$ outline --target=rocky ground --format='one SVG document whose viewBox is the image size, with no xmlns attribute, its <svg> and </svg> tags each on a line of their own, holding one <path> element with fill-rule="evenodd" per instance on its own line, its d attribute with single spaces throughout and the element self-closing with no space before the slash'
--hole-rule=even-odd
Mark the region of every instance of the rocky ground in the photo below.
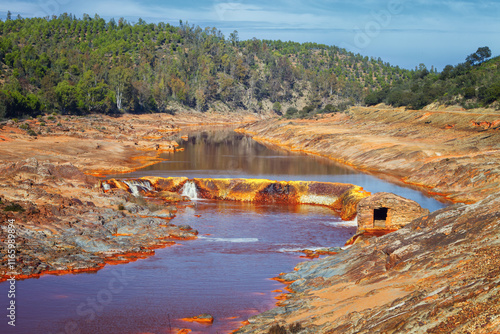
<svg viewBox="0 0 500 334">
<path fill-rule="evenodd" d="M 10 272 L 8 259 L 9 219 L 15 222 L 16 262 L 15 266 L 18 279 L 33 277 L 46 273 L 59 274 L 74 272 L 99 270 L 107 263 L 127 262 L 154 254 L 154 249 L 172 244 L 174 240 L 196 238 L 197 233 L 188 226 L 175 226 L 169 222 L 176 212 L 175 204 L 181 200 L 180 196 L 163 197 L 155 201 L 147 201 L 118 188 L 104 193 L 98 179 L 92 175 L 129 172 L 141 167 L 161 161 L 160 154 L 164 152 L 176 152 L 178 144 L 170 139 L 183 128 L 190 126 L 212 126 L 234 124 L 257 119 L 252 115 L 214 114 L 183 111 L 173 115 L 164 114 L 148 115 L 124 115 L 113 117 L 101 115 L 77 116 L 46 115 L 35 119 L 3 121 L 0 125 L 0 242 L 1 264 L 0 281 L 5 280 Z"/>
<path fill-rule="evenodd" d="M 327 157 L 455 201 L 470 204 L 457 204 L 417 219 L 398 231 L 382 237 L 365 240 L 331 256 L 299 265 L 294 272 L 281 275 L 279 279 L 289 282 L 290 294 L 274 309 L 253 318 L 239 333 L 500 333 L 499 285 L 500 281 L 499 173 L 500 115 L 487 111 L 475 113 L 456 110 L 410 111 L 380 106 L 376 108 L 353 108 L 349 113 L 332 115 L 313 120 L 261 120 L 240 129 L 266 144 Z M 89 174 L 127 172 L 160 160 L 159 152 L 177 149 L 170 136 L 181 127 L 194 124 L 223 124 L 255 120 L 255 116 L 183 114 L 174 116 L 166 115 L 124 116 L 117 118 L 102 116 L 77 117 L 45 116 L 41 119 L 2 123 L 0 127 L 0 243 L 2 258 L 1 275 L 4 280 L 8 262 L 8 220 L 15 220 L 18 270 L 25 278 L 47 273 L 61 273 L 99 269 L 107 263 L 120 263 L 151 255 L 154 248 L 168 245 L 178 238 L 195 238 L 197 232 L 186 226 L 173 226 L 169 219 L 176 213 L 172 203 L 181 200 L 173 195 L 166 201 L 147 202 L 119 188 L 104 192 L 98 180 Z"/>
<path fill-rule="evenodd" d="M 47 162 L 40 162 L 33 157 L 21 162 L 3 164 L 0 168 L 0 242 L 1 263 L 0 282 L 9 277 L 8 258 L 8 222 L 13 219 L 15 228 L 16 256 L 15 271 L 18 279 L 33 277 L 46 273 L 62 274 L 72 272 L 99 270 L 107 263 L 127 262 L 154 254 L 154 249 L 172 244 L 177 239 L 189 239 L 196 238 L 197 232 L 188 226 L 176 226 L 170 223 L 170 219 L 175 215 L 176 207 L 165 201 L 147 202 L 142 198 L 137 198 L 122 190 L 112 191 L 105 193 L 100 189 L 97 178 L 84 174 L 71 164 L 54 164 Z"/>
<path fill-rule="evenodd" d="M 335 255 L 311 262 L 305 262 L 297 266 L 296 271 L 281 275 L 280 279 L 290 282 L 289 290 L 294 291 L 276 308 L 250 319 L 248 324 L 236 333 L 294 333 L 286 328 L 299 325 L 302 329 L 296 333 L 500 333 L 500 224 L 499 197 L 496 193 L 473 205 L 457 204 L 416 220 L 404 228 L 382 237 L 369 239 Z"/>
<path fill-rule="evenodd" d="M 69 162 L 84 172 L 99 175 L 131 172 L 138 168 L 162 161 L 160 154 L 164 152 L 172 152 L 176 150 L 178 144 L 170 139 L 183 128 L 195 126 L 222 126 L 230 124 L 235 125 L 257 119 L 255 115 L 249 114 L 226 115 L 191 112 L 184 111 L 175 115 L 163 114 L 107 116 L 102 115 L 74 116 L 47 115 L 36 119 L 20 120 L 11 120 L 0 123 L 0 162 L 11 162 L 33 157 L 41 161 L 49 160 L 53 163 L 62 163 Z"/>
</svg>

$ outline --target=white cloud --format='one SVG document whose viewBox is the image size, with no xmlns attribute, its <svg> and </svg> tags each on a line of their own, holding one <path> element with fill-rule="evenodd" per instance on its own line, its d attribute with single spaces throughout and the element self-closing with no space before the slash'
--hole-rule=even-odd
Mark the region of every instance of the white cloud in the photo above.
<svg viewBox="0 0 500 334">
<path fill-rule="evenodd" d="M 66 0 L 24 0 L 9 2 L 5 10 L 11 10 L 14 16 L 19 13 L 24 17 L 43 16 L 68 12 L 80 17 L 85 12 L 92 16 L 96 13 L 107 19 L 124 17 L 133 23 L 140 17 L 149 22 L 161 21 L 175 23 L 180 19 L 202 26 L 215 26 L 227 34 L 233 30 L 238 30 L 242 39 L 254 37 L 286 40 L 307 41 L 336 45 L 348 44 L 354 45 L 354 38 L 356 33 L 379 22 L 374 14 L 388 10 L 389 0 L 361 0 L 349 2 L 342 0 L 276 0 L 272 1 L 256 0 L 216 0 L 210 1 L 196 0 L 170 1 L 151 0 L 147 1 L 131 0 L 89 0 L 85 2 Z M 380 30 L 370 41 L 369 46 L 361 50 L 362 54 L 380 56 L 394 63 L 406 64 L 423 62 L 440 66 L 440 61 L 428 61 L 436 58 L 437 50 L 442 49 L 443 59 L 458 55 L 460 60 L 469 48 L 475 50 L 478 46 L 489 45 L 495 55 L 500 52 L 500 42 L 495 33 L 500 31 L 500 0 L 401 0 L 404 4 L 404 9 L 401 13 L 391 16 L 388 23 L 380 24 Z M 396 61 L 392 55 L 399 55 L 400 60 Z M 454 63 L 452 60 L 442 60 L 441 62 Z"/>
</svg>

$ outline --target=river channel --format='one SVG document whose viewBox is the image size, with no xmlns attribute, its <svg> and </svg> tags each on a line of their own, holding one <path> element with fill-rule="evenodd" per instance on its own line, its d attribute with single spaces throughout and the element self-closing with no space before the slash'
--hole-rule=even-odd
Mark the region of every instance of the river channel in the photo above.
<svg viewBox="0 0 500 334">
<path fill-rule="evenodd" d="M 180 208 L 172 223 L 179 225 L 187 224 L 200 231 L 199 239 L 191 241 L 180 241 L 174 246 L 157 250 L 155 256 L 122 265 L 109 265 L 96 273 L 58 276 L 48 275 L 18 282 L 16 301 L 18 308 L 18 320 L 15 330 L 6 327 L 3 320 L 0 325 L 0 333 L 104 333 L 108 334 L 177 333 L 176 329 L 189 328 L 194 333 L 227 333 L 239 327 L 248 317 L 272 308 L 285 285 L 271 279 L 281 272 L 292 271 L 297 262 L 309 261 L 299 250 L 341 246 L 352 236 L 356 229 L 355 222 L 343 222 L 331 209 L 315 206 L 285 206 L 200 200 L 189 206 Z M 144 176 L 177 176 L 213 178 L 257 178 L 352 183 L 372 192 L 389 191 L 416 201 L 432 211 L 444 207 L 444 204 L 413 189 L 402 187 L 343 166 L 326 159 L 302 155 L 267 147 L 230 130 L 190 133 L 188 139 L 175 138 L 185 151 L 164 155 L 165 161 L 130 174 L 109 177 L 132 178 Z M 209 313 L 216 319 L 211 326 L 182 321 L 181 318 L 196 316 L 202 313 Z M 1 283 L 1 293 L 6 293 L 6 283 Z"/>
</svg>

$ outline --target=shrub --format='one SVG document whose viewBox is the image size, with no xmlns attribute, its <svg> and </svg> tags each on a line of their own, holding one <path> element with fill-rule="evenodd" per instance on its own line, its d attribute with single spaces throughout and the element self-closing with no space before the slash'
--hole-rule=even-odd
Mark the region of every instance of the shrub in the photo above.
<svg viewBox="0 0 500 334">
<path fill-rule="evenodd" d="M 287 334 L 286 328 L 283 326 L 278 325 L 280 324 L 275 324 L 270 328 L 268 333 L 271 334 Z"/>
<path fill-rule="evenodd" d="M 331 104 L 327 104 L 324 108 L 325 109 L 323 109 L 325 113 L 331 113 L 336 112 L 338 111 L 336 107 Z"/>
<path fill-rule="evenodd" d="M 273 109 L 277 114 L 281 114 L 281 109 L 282 107 L 280 103 L 279 102 L 275 102 L 273 105 Z"/>
<path fill-rule="evenodd" d="M 304 329 L 300 323 L 294 323 L 289 326 L 289 332 L 293 334 L 298 333 Z"/>
<path fill-rule="evenodd" d="M 463 92 L 463 93 L 465 99 L 470 99 L 475 98 L 476 94 L 476 91 L 474 87 L 466 87 Z"/>
<path fill-rule="evenodd" d="M 289 118 L 297 114 L 298 113 L 298 109 L 294 107 L 289 107 L 286 112 L 285 116 L 288 118 Z"/>
<path fill-rule="evenodd" d="M 24 212 L 25 210 L 22 206 L 16 203 L 14 203 L 9 205 L 8 205 L 3 209 L 4 211 L 17 212 Z"/>
<path fill-rule="evenodd" d="M 122 211 L 126 209 L 125 208 L 123 204 L 119 204 L 118 206 L 118 210 Z"/>
</svg>

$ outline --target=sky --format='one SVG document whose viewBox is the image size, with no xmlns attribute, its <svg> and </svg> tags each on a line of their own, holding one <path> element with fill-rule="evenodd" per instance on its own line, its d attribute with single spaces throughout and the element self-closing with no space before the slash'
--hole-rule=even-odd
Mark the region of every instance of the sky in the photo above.
<svg viewBox="0 0 500 334">
<path fill-rule="evenodd" d="M 96 14 L 105 19 L 125 17 L 129 22 L 136 22 L 140 17 L 147 22 L 163 22 L 178 25 L 179 20 L 203 27 L 217 27 L 227 36 L 236 29 L 241 40 L 255 38 L 262 39 L 279 39 L 283 41 L 312 42 L 339 46 L 364 56 L 379 58 L 394 65 L 410 69 L 422 63 L 429 68 L 433 66 L 440 70 L 448 64 L 455 65 L 465 60 L 466 56 L 476 51 L 478 47 L 489 46 L 494 56 L 500 55 L 500 0 L 354 0 L 350 1 L 330 0 L 266 0 L 211 0 L 207 1 L 195 0 L 170 1 L 148 0 L 88 0 L 84 1 L 66 0 L 0 0 L 0 14 L 4 19 L 9 9 L 14 16 L 31 17 L 43 17 L 49 15 L 58 15 L 65 12 L 81 17 L 85 12 L 92 17 Z"/>
</svg>

